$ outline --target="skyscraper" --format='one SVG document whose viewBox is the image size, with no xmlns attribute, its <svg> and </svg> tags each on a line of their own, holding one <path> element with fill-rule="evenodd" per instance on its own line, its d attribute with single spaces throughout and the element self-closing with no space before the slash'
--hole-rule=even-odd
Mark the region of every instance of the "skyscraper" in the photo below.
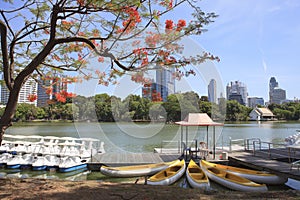
<svg viewBox="0 0 300 200">
<path fill-rule="evenodd" d="M 282 101 L 286 100 L 286 91 L 280 88 L 279 89 L 279 85 L 275 78 L 276 77 L 271 77 L 269 84 L 269 103 L 281 104 L 282 102 Z"/>
<path fill-rule="evenodd" d="M 163 68 L 161 68 L 156 70 L 156 88 L 155 88 L 157 93 L 160 93 L 163 100 L 164 101 L 166 101 L 168 95 L 176 93 L 175 92 L 175 80 L 173 76 L 174 75 L 172 75 L 175 69 L 173 68 L 167 68 L 169 69 Z"/>
<path fill-rule="evenodd" d="M 216 81 L 215 79 L 211 79 L 209 84 L 208 87 L 208 101 L 210 102 L 217 103 L 217 96 L 216 91 L 217 93 L 216 88 Z"/>
<path fill-rule="evenodd" d="M 239 103 L 243 105 L 247 105 L 247 98 L 248 94 L 247 91 L 247 87 L 244 83 L 237 81 L 233 82 L 231 82 L 227 85 L 226 90 L 227 99 L 230 100 L 235 100 L 239 102 Z"/>
</svg>

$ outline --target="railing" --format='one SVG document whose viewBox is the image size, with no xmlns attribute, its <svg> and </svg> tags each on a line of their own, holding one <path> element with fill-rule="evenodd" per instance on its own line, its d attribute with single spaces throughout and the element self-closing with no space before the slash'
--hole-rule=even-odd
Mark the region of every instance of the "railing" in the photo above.
<svg viewBox="0 0 300 200">
<path fill-rule="evenodd" d="M 242 148 L 238 149 L 239 150 L 243 148 L 246 152 L 246 150 L 250 150 L 253 149 L 253 141 L 259 141 L 260 143 L 260 139 L 258 138 L 252 138 L 242 139 L 238 139 L 232 140 L 233 139 L 229 138 L 229 151 L 232 152 L 233 150 L 233 146 L 236 145 L 237 145 Z"/>
<path fill-rule="evenodd" d="M 253 155 L 256 155 L 258 150 L 259 151 L 263 152 L 262 151 L 266 150 L 269 158 L 271 158 L 273 154 L 279 156 L 277 155 L 282 155 L 286 154 L 287 151 L 285 147 L 282 151 L 281 149 L 277 147 L 282 147 L 285 145 L 280 143 L 264 142 L 260 141 L 256 140 L 257 141 L 253 141 Z M 274 152 L 275 149 L 277 153 Z M 273 149 L 273 153 L 272 151 Z"/>
</svg>

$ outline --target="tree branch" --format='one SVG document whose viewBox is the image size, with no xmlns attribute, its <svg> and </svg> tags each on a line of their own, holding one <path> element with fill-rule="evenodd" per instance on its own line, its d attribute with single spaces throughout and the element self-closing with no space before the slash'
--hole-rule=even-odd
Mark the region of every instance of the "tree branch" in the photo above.
<svg viewBox="0 0 300 200">
<path fill-rule="evenodd" d="M 132 69 L 132 67 L 127 67 L 121 64 L 114 55 L 107 50 L 107 49 L 102 52 L 98 51 L 95 45 L 89 39 L 82 37 L 70 37 L 66 38 L 60 38 L 55 40 L 55 45 L 60 44 L 74 42 L 81 42 L 85 43 L 91 47 L 97 55 L 109 58 L 122 69 L 126 71 L 131 71 Z"/>
</svg>

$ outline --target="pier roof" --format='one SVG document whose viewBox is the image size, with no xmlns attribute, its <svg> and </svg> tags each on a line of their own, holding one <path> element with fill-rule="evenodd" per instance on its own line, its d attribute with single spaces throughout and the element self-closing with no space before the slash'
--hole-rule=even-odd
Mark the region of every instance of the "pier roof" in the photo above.
<svg viewBox="0 0 300 200">
<path fill-rule="evenodd" d="M 176 122 L 175 123 L 182 126 L 221 126 L 225 125 L 223 123 L 219 123 L 215 122 L 205 113 L 189 113 L 187 117 L 182 121 Z"/>
</svg>

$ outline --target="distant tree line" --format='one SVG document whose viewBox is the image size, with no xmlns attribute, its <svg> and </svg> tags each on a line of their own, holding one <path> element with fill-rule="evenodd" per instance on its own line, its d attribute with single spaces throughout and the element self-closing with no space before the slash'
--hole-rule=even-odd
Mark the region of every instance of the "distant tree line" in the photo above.
<svg viewBox="0 0 300 200">
<path fill-rule="evenodd" d="M 30 104 L 18 104 L 14 121 L 47 120 L 67 120 L 90 121 L 112 122 L 117 121 L 151 121 L 149 120 L 173 122 L 183 120 L 188 114 L 197 112 L 206 113 L 215 120 L 238 121 L 247 121 L 252 108 L 247 107 L 240 104 L 236 101 L 221 99 L 218 104 L 209 102 L 207 96 L 200 96 L 194 92 L 185 92 L 187 93 L 172 94 L 168 96 L 166 102 L 152 102 L 148 99 L 136 95 L 130 94 L 123 100 L 118 97 L 105 94 L 98 94 L 92 97 L 77 96 L 76 98 L 68 99 L 66 103 L 57 103 L 51 104 L 45 107 L 36 107 Z M 276 115 L 277 119 L 295 120 L 299 120 L 300 116 L 300 103 L 286 103 L 281 105 L 271 104 L 267 107 Z M 5 108 L 0 108 L 0 114 L 1 116 Z"/>
</svg>

